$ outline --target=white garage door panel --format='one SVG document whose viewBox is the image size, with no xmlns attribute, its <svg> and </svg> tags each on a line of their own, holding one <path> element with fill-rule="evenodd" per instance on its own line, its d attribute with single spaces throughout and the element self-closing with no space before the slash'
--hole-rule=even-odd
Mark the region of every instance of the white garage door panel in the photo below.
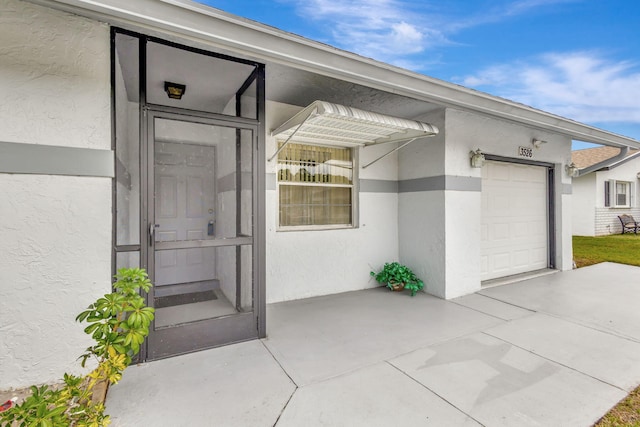
<svg viewBox="0 0 640 427">
<path fill-rule="evenodd" d="M 547 171 L 545 167 L 523 165 L 501 162 L 487 162 L 482 172 L 481 279 L 486 280 L 546 268 L 548 263 L 548 246 Z"/>
</svg>

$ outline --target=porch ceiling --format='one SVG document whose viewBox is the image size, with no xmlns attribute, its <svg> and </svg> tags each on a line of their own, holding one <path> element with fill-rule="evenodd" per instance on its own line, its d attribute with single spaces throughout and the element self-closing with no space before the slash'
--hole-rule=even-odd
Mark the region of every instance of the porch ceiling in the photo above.
<svg viewBox="0 0 640 427">
<path fill-rule="evenodd" d="M 171 103 L 181 107 L 206 110 L 208 105 L 225 106 L 252 70 L 235 70 L 243 65 L 230 63 L 226 72 L 213 73 L 209 70 L 220 70 L 224 62 L 216 58 L 179 50 L 166 46 L 150 43 L 148 74 L 148 98 L 159 103 Z M 438 107 L 438 105 L 395 94 L 272 62 L 266 62 L 266 100 L 275 102 L 304 107 L 317 100 L 343 105 L 377 113 L 408 119 L 415 119 Z M 138 51 L 133 38 L 128 42 L 125 36 L 118 47 L 118 57 L 130 101 L 137 101 L 138 95 L 137 85 L 132 83 L 138 81 Z M 180 101 L 168 100 L 164 92 L 164 80 L 187 84 L 188 97 Z M 217 51 L 232 56 L 232 52 Z M 182 105 L 188 100 L 189 106 Z"/>
<path fill-rule="evenodd" d="M 409 119 L 415 119 L 434 109 L 443 108 L 440 105 L 396 94 L 303 70 L 267 61 L 266 68 L 266 100 L 305 107 L 316 100 L 321 100 L 383 114 Z"/>
</svg>

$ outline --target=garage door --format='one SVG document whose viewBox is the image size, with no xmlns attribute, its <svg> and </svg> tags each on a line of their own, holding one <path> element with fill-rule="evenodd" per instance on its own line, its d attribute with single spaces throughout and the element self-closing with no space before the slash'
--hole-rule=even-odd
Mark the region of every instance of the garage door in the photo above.
<svg viewBox="0 0 640 427">
<path fill-rule="evenodd" d="M 481 281 L 547 268 L 548 264 L 548 200 L 547 167 L 492 161 L 488 161 L 482 170 Z"/>
</svg>

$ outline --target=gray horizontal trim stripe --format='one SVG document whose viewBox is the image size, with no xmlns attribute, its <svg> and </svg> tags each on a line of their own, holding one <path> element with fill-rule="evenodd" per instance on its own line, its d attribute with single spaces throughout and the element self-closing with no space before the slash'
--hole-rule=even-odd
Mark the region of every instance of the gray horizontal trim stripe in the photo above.
<svg viewBox="0 0 640 427">
<path fill-rule="evenodd" d="M 234 172 L 222 177 L 218 179 L 217 183 L 218 187 L 217 189 L 218 193 L 230 191 L 235 191 L 236 187 L 236 178 L 237 176 L 235 172 Z M 243 190 L 252 190 L 252 176 L 250 172 L 242 172 L 241 182 Z"/>
<path fill-rule="evenodd" d="M 221 193 L 235 190 L 236 183 L 235 180 L 235 175 L 236 174 L 232 173 L 217 179 L 217 193 Z"/>
<path fill-rule="evenodd" d="M 481 178 L 474 177 L 452 176 L 443 175 L 438 176 L 399 181 L 399 193 L 411 192 L 434 191 L 443 191 L 447 190 L 454 191 L 481 191 Z"/>
<path fill-rule="evenodd" d="M 19 143 L 0 142 L 0 173 L 56 175 L 81 176 L 108 177 L 112 178 L 114 174 L 114 155 L 112 150 L 106 150 Z"/>
<path fill-rule="evenodd" d="M 573 194 L 572 193 L 572 184 L 563 184 L 562 187 L 562 194 L 569 195 Z"/>
<path fill-rule="evenodd" d="M 362 179 L 359 181 L 360 187 L 360 192 L 383 193 L 398 193 L 398 187 L 399 189 L 398 181 L 384 180 Z"/>
</svg>

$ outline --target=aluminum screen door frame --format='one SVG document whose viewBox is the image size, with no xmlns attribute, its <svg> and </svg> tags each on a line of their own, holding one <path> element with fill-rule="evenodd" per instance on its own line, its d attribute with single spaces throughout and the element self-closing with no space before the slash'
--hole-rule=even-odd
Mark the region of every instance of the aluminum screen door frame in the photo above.
<svg viewBox="0 0 640 427">
<path fill-rule="evenodd" d="M 146 245 L 146 262 L 149 275 L 153 283 L 156 277 L 155 256 L 157 250 L 183 249 L 203 247 L 201 241 L 179 241 L 172 244 L 158 244 L 153 237 L 151 228 L 155 223 L 155 203 L 154 199 L 155 179 L 154 153 L 155 149 L 155 119 L 162 119 L 228 128 L 251 132 L 252 154 L 252 235 L 226 239 L 210 240 L 206 242 L 207 246 L 216 247 L 223 246 L 227 247 L 252 245 L 252 311 L 244 312 L 156 329 L 155 320 L 151 326 L 144 358 L 146 360 L 154 360 L 227 344 L 254 339 L 264 336 L 264 282 L 261 278 L 264 262 L 264 247 L 262 235 L 264 216 L 263 212 L 264 202 L 261 196 L 259 173 L 263 170 L 258 141 L 259 126 L 241 118 L 218 117 L 217 115 L 189 112 L 163 107 L 152 106 L 146 110 L 146 146 L 143 152 L 143 166 L 147 184 L 145 189 L 146 195 L 145 204 L 142 208 L 146 215 L 141 226 L 147 230 Z M 148 295 L 148 305 L 153 306 L 154 298 L 153 286 Z"/>
</svg>

